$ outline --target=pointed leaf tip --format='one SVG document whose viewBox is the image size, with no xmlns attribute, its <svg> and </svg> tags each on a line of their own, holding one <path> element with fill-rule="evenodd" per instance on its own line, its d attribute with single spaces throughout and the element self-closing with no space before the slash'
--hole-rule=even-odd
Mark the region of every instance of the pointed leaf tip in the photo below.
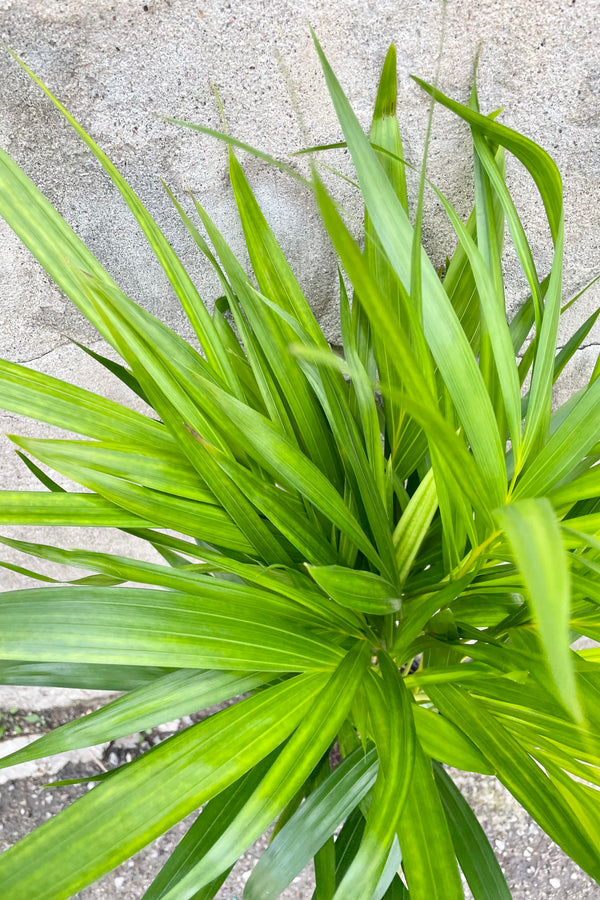
<svg viewBox="0 0 600 900">
<path fill-rule="evenodd" d="M 378 89 L 374 113 L 374 120 L 396 115 L 397 93 L 397 65 L 396 48 L 395 43 L 392 42 L 387 52 L 383 67 Z"/>
</svg>

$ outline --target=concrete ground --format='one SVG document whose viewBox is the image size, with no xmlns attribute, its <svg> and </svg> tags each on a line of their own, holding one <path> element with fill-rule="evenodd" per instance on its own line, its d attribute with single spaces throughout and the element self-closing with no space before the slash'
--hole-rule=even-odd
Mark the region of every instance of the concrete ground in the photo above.
<svg viewBox="0 0 600 900">
<path fill-rule="evenodd" d="M 514 900 L 600 900 L 600 887 L 579 869 L 543 832 L 495 779 L 452 770 L 452 775 L 477 814 L 494 848 L 509 884 Z M 44 763 L 33 763 L 12 772 L 0 772 L 7 780 L 0 779 L 0 851 L 5 849 L 83 794 L 91 785 L 77 785 L 44 789 L 49 780 L 86 777 L 128 761 L 135 755 L 191 722 L 181 719 L 149 732 L 64 756 L 51 769 Z M 139 900 L 193 820 L 191 816 L 134 857 L 76 896 L 81 900 Z M 89 695 L 75 705 L 33 709 L 13 706 L 0 711 L 0 729 L 4 729 L 0 746 L 0 756 L 40 734 L 96 707 L 103 701 Z M 217 896 L 221 900 L 241 900 L 245 882 L 267 842 L 264 838 L 244 855 Z M 282 900 L 311 900 L 314 886 L 311 869 L 306 869 L 281 896 Z M 19 698 L 17 689 L 13 699 Z"/>
</svg>

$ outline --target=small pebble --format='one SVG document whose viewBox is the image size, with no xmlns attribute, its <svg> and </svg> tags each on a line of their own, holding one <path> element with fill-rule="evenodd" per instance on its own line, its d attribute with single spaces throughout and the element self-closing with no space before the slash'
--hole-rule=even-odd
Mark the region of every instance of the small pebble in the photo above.
<svg viewBox="0 0 600 900">
<path fill-rule="evenodd" d="M 117 876 L 119 877 L 115 877 L 114 881 L 115 887 L 119 889 L 123 886 L 125 880 L 123 876 Z"/>
<path fill-rule="evenodd" d="M 561 884 L 560 879 L 556 878 L 551 878 L 549 881 L 550 886 L 555 889 L 556 889 L 560 888 Z"/>
<path fill-rule="evenodd" d="M 176 719 L 162 724 L 157 727 L 157 731 L 162 733 L 169 732 L 177 732 L 180 724 L 180 720 Z"/>
<path fill-rule="evenodd" d="M 495 845 L 498 851 L 501 852 L 505 849 L 505 842 L 499 839 L 495 839 Z"/>
</svg>

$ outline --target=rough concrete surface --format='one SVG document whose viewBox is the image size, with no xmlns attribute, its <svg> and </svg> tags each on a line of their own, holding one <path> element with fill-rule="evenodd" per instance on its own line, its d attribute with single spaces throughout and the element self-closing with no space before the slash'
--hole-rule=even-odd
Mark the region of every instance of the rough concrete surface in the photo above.
<svg viewBox="0 0 600 900">
<path fill-rule="evenodd" d="M 220 128 L 219 112 L 208 82 L 218 85 L 231 134 L 281 158 L 301 146 L 337 140 L 340 134 L 307 28 L 311 22 L 361 121 L 368 126 L 381 63 L 390 40 L 397 41 L 400 85 L 399 114 L 408 159 L 420 163 L 428 109 L 424 93 L 407 77 L 411 73 L 434 79 L 443 11 L 440 0 L 278 0 L 270 3 L 257 0 L 0 0 L 0 38 L 19 53 L 109 154 L 161 224 L 210 306 L 220 291 L 191 244 L 159 181 L 164 179 L 184 203 L 187 186 L 193 190 L 243 257 L 242 240 L 227 180 L 223 147 L 209 138 L 164 122 L 154 112 Z M 592 0 L 479 0 L 449 0 L 439 85 L 463 101 L 468 96 L 474 55 L 483 41 L 479 80 L 482 110 L 505 107 L 501 120 L 538 140 L 558 161 L 565 187 L 565 301 L 600 272 L 600 69 L 597 36 L 600 31 L 600 4 Z M 176 301 L 123 202 L 88 151 L 8 54 L 0 51 L 0 143 L 30 175 L 128 294 L 183 333 L 189 333 Z M 8 228 L 0 220 L 0 355 L 128 402 L 127 392 L 70 343 L 73 338 L 105 351 L 92 329 L 62 296 Z M 307 192 L 285 176 L 241 154 L 253 186 L 331 340 L 338 341 L 334 263 Z M 600 891 L 567 863 L 489 782 L 474 778 L 464 784 L 482 806 L 484 822 L 513 881 L 515 900 L 567 896 L 574 900 L 600 898 Z M 469 130 L 443 110 L 436 112 L 428 173 L 467 215 L 471 202 Z M 43 793 L 35 779 L 2 787 L 4 839 L 8 844 L 85 787 Z M 174 838 L 169 837 L 80 896 L 138 898 Z M 508 176 L 542 273 L 550 261 L 550 241 L 536 189 L 520 165 L 509 162 Z M 428 196 L 424 233 L 433 260 L 440 264 L 452 246 L 451 231 L 437 203 Z M 75 695 L 9 689 L 0 692 L 0 708 L 38 711 L 74 700 Z M 565 400 L 594 366 L 600 332 L 597 325 L 559 383 L 558 398 Z M 143 545 L 123 547 L 122 536 L 108 529 L 94 534 L 63 530 L 62 544 L 146 555 Z M 36 488 L 4 437 L 0 441 L 0 488 Z M 597 307 L 600 293 L 595 285 L 564 318 L 561 342 Z M 508 248 L 505 261 L 508 305 L 514 310 L 527 292 L 514 253 Z M 53 430 L 0 415 L 0 430 L 47 436 Z M 248 854 L 232 887 L 224 889 L 220 897 L 238 897 L 254 856 Z M 25 585 L 22 575 L 0 572 L 0 590 Z M 351 187 L 340 186 L 342 201 L 359 218 L 360 209 Z M 310 897 L 310 881 L 301 881 L 285 897 Z M 345 171 L 348 162 L 343 152 L 327 160 Z M 32 539 L 33 529 L 13 529 L 12 534 Z"/>
</svg>

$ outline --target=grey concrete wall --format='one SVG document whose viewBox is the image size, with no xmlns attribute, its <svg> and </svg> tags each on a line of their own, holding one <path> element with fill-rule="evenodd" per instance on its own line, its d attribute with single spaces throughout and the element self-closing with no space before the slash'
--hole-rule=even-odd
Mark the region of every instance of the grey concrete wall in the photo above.
<svg viewBox="0 0 600 900">
<path fill-rule="evenodd" d="M 420 163 L 428 108 L 427 99 L 408 74 L 434 79 L 443 11 L 440 0 L 284 0 L 280 2 L 193 0 L 0 0 L 0 36 L 37 72 L 109 154 L 162 225 L 210 305 L 219 290 L 188 239 L 159 182 L 162 177 L 181 196 L 192 187 L 239 251 L 243 246 L 227 181 L 224 148 L 210 138 L 164 123 L 155 112 L 219 127 L 219 112 L 208 82 L 218 84 L 232 134 L 281 158 L 306 143 L 339 140 L 340 134 L 306 25 L 312 23 L 361 120 L 368 126 L 380 67 L 390 40 L 397 41 L 400 91 L 399 112 L 408 159 Z M 474 56 L 481 40 L 480 93 L 483 110 L 506 107 L 501 120 L 538 140 L 556 158 L 564 177 L 566 205 L 565 300 L 600 271 L 600 56 L 600 4 L 595 0 L 480 0 L 449 0 L 439 85 L 460 100 L 468 96 Z M 0 142 L 36 182 L 129 294 L 178 329 L 186 330 L 178 305 L 123 202 L 86 148 L 7 53 L 0 52 Z M 120 389 L 68 342 L 69 337 L 93 343 L 94 333 L 0 221 L 0 355 L 117 396 Z M 246 171 L 331 339 L 337 338 L 334 266 L 307 191 L 280 174 L 249 158 Z M 467 215 L 472 201 L 469 130 L 442 109 L 435 118 L 429 173 Z M 508 175 L 543 272 L 551 259 L 549 237 L 536 189 L 522 168 L 511 162 Z M 424 238 L 436 263 L 452 250 L 451 230 L 437 204 L 429 197 Z M 36 487 L 3 438 L 0 450 L 1 487 Z M 595 360 L 597 329 L 563 381 L 560 394 L 565 397 Z M 513 309 L 526 293 L 513 252 L 506 251 L 508 301 Z M 562 338 L 597 305 L 600 295 L 594 287 L 565 319 Z M 350 189 L 342 189 L 343 201 L 359 216 L 360 208 Z M 16 576 L 0 572 L 0 587 L 21 583 Z M 0 426 L 5 432 L 18 429 L 14 417 L 4 416 Z M 114 545 L 114 535 L 93 538 Z M 342 153 L 335 164 L 347 165 Z"/>
</svg>

